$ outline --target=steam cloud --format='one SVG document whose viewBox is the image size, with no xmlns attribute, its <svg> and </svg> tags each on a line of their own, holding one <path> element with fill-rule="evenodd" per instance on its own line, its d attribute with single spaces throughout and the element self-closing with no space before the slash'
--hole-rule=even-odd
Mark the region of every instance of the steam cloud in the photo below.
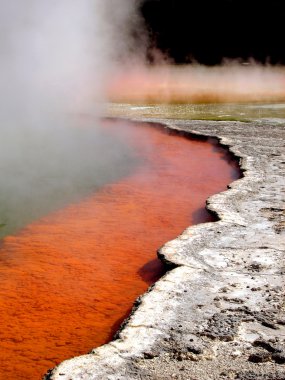
<svg viewBox="0 0 285 380">
<path fill-rule="evenodd" d="M 147 35 L 138 11 L 141 0 L 12 0 L 8 1 L 0 0 L 0 102 L 0 237 L 21 227 L 28 222 L 93 190 L 107 181 L 113 180 L 127 171 L 132 153 L 123 142 L 116 141 L 100 127 L 97 116 L 100 112 L 100 102 L 105 94 L 111 100 L 129 102 L 166 102 L 285 101 L 285 68 L 274 68 L 255 65 L 228 64 L 221 67 L 207 68 L 199 65 L 179 66 L 169 65 L 166 58 L 154 49 L 147 48 Z M 147 50 L 156 64 L 151 67 L 143 63 Z"/>
<path fill-rule="evenodd" d="M 112 67 L 141 54 L 136 50 L 137 38 L 143 39 L 143 33 L 134 32 L 140 30 L 140 21 L 137 15 L 138 0 L 119 0 L 120 8 L 117 0 L 25 0 L 14 0 L 8 1 L 0 0 L 0 51 L 1 55 L 0 68 L 0 131 L 0 236 L 13 231 L 39 216 L 90 191 L 108 180 L 113 179 L 123 173 L 128 156 L 132 153 L 121 143 L 115 141 L 97 126 L 98 102 L 103 94 L 104 82 Z"/>
</svg>

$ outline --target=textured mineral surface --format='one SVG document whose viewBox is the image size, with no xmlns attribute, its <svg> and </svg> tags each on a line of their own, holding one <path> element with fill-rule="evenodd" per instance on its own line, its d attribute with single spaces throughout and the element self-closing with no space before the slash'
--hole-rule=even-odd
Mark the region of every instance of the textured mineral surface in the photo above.
<svg viewBox="0 0 285 380">
<path fill-rule="evenodd" d="M 174 240 L 167 243 L 159 250 L 158 255 L 169 267 L 169 271 L 144 295 L 136 301 L 131 315 L 121 328 L 113 342 L 95 349 L 89 354 L 66 361 L 46 375 L 47 380 L 104 379 L 108 380 L 149 379 L 165 380 L 170 379 L 201 380 L 228 379 L 253 380 L 285 380 L 285 315 L 284 290 L 285 259 L 285 123 L 268 120 L 245 122 L 167 120 L 155 119 L 170 128 L 185 131 L 195 135 L 215 136 L 239 158 L 244 177 L 227 186 L 228 190 L 207 200 L 207 208 L 218 216 L 219 222 L 203 224 L 188 228 Z"/>
</svg>

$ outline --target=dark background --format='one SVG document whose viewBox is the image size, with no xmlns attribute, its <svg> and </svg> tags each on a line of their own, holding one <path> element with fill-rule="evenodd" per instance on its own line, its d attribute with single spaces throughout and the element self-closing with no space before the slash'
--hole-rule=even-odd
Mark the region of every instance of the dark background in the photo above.
<svg viewBox="0 0 285 380">
<path fill-rule="evenodd" d="M 285 19 L 284 6 L 285 0 L 257 1 L 253 0 L 144 0 L 140 8 L 148 29 L 150 38 L 148 57 L 152 62 L 151 48 L 156 47 L 173 59 L 176 63 L 195 62 L 210 65 L 219 64 L 226 58 L 247 61 L 253 58 L 260 63 L 285 64 Z"/>
</svg>

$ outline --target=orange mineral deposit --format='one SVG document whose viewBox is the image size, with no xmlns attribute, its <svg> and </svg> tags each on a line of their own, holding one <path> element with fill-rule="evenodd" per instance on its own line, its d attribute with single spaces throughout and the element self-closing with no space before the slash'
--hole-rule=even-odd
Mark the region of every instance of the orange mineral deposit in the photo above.
<svg viewBox="0 0 285 380">
<path fill-rule="evenodd" d="M 156 259 L 156 250 L 164 243 L 178 235 L 189 225 L 213 219 L 205 209 L 205 200 L 209 195 L 224 190 L 228 184 L 240 175 L 236 162 L 229 157 L 226 152 L 216 144 L 168 132 L 160 126 L 124 122 L 104 121 L 104 130 L 133 146 L 136 156 L 137 164 L 128 176 L 105 186 L 78 202 L 50 214 L 28 225 L 16 234 L 2 238 L 0 252 L 0 319 L 1 323 L 0 338 L 0 380 L 30 379 L 40 379 L 47 369 L 70 357 L 86 353 L 93 348 L 109 341 L 115 329 L 131 308 L 133 301 L 164 273 L 163 265 Z"/>
</svg>

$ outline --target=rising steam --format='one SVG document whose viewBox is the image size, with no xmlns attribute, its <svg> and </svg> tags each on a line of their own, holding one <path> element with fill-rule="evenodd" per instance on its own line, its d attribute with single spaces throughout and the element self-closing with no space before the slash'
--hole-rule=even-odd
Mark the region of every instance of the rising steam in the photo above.
<svg viewBox="0 0 285 380">
<path fill-rule="evenodd" d="M 66 202 L 76 199 L 78 195 L 90 191 L 106 181 L 117 177 L 122 172 L 129 150 L 122 144 L 116 142 L 97 126 L 98 101 L 102 99 L 104 82 L 112 67 L 132 58 L 137 54 L 135 41 L 141 33 L 135 35 L 134 30 L 140 28 L 140 21 L 137 15 L 138 1 L 128 0 L 119 0 L 120 8 L 115 0 L 26 0 L 14 0 L 8 1 L 0 0 L 0 24 L 1 31 L 0 50 L 1 54 L 0 69 L 0 95 L 1 99 L 0 120 L 1 135 L 0 142 L 0 171 L 1 175 L 0 198 L 0 236 L 10 232 L 36 217 Z"/>
<path fill-rule="evenodd" d="M 22 226 L 29 221 L 63 204 L 74 200 L 108 181 L 112 180 L 128 170 L 127 163 L 132 152 L 121 142 L 114 142 L 112 137 L 99 127 L 97 116 L 101 107 L 97 105 L 104 99 L 105 90 L 109 100 L 140 103 L 169 102 L 276 101 L 285 101 L 285 78 L 284 69 L 259 66 L 255 64 L 247 66 L 237 64 L 211 68 L 196 65 L 181 67 L 166 64 L 165 57 L 153 50 L 151 54 L 157 65 L 149 66 L 143 62 L 146 52 L 147 39 L 139 13 L 140 0 L 12 0 L 8 1 L 0 0 L 0 57 L 0 126 L 1 130 L 0 147 L 0 237 Z"/>
</svg>

